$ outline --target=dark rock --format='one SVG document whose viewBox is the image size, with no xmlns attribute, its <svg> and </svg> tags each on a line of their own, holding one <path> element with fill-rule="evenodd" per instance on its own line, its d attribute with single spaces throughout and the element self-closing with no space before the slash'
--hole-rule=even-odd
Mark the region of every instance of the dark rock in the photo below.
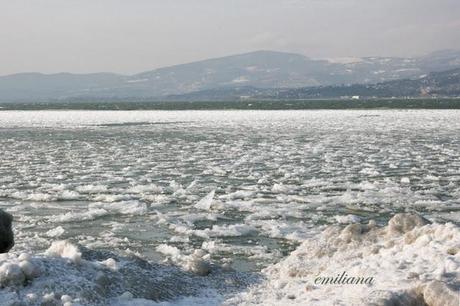
<svg viewBox="0 0 460 306">
<path fill-rule="evenodd" d="M 12 229 L 12 225 L 13 217 L 8 213 L 7 213 L 0 209 L 0 253 L 5 253 L 9 251 L 14 245 L 14 237 Z"/>
</svg>

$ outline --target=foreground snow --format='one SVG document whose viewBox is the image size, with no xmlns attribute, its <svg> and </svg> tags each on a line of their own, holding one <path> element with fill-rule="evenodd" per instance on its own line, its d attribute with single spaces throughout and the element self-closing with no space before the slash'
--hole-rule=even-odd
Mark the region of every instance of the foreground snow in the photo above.
<svg viewBox="0 0 460 306">
<path fill-rule="evenodd" d="M 294 305 L 427 305 L 431 306 L 458 305 L 458 296 L 460 273 L 460 229 L 453 224 L 431 224 L 420 216 L 408 214 L 398 214 L 389 221 L 388 226 L 380 227 L 372 221 L 367 224 L 354 223 L 344 227 L 330 226 L 318 236 L 305 241 L 284 260 L 265 269 L 259 278 L 213 266 L 204 262 L 207 258 L 203 250 L 197 250 L 193 256 L 185 257 L 175 253 L 173 257 L 181 257 L 182 268 L 169 265 L 152 264 L 138 258 L 121 258 L 107 252 L 99 252 L 77 247 L 67 241 L 55 241 L 43 255 L 15 254 L 3 254 L 0 259 L 0 305 L 11 305 L 132 305 Z M 371 282 L 361 283 L 339 281 L 338 276 L 373 278 Z M 323 278 L 329 278 L 329 283 L 324 283 Z"/>
<path fill-rule="evenodd" d="M 268 281 L 230 300 L 226 304 L 251 305 L 255 304 L 266 305 L 404 305 L 455 306 L 459 305 L 460 253 L 460 229 L 452 224 L 430 224 L 424 219 L 416 215 L 404 214 L 396 214 L 385 227 L 379 227 L 372 221 L 367 224 L 351 224 L 342 229 L 338 227 L 329 227 L 320 236 L 306 241 L 285 260 L 264 270 Z M 372 284 L 366 283 L 356 284 L 356 277 L 373 278 Z M 339 276 L 345 274 L 349 277 L 344 282 Z M 328 281 L 324 281 L 324 277 L 329 277 Z"/>
<path fill-rule="evenodd" d="M 2 254 L 0 261 L 0 306 L 12 305 L 148 305 L 192 305 L 218 305 L 225 293 L 242 290 L 249 282 L 254 283 L 256 278 L 246 274 L 222 269 L 207 262 L 204 252 L 198 251 L 188 256 L 180 256 L 182 266 L 150 263 L 138 257 L 121 257 L 109 252 L 89 250 L 83 247 L 79 248 L 67 241 L 55 241 L 44 254 L 33 255 L 25 254 Z"/>
</svg>

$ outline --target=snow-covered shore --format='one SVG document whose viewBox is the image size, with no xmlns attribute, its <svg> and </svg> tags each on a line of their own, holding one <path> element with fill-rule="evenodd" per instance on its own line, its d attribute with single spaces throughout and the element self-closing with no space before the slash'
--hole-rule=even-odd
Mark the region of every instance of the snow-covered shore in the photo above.
<svg viewBox="0 0 460 306">
<path fill-rule="evenodd" d="M 282 261 L 266 268 L 260 275 L 251 275 L 233 271 L 209 264 L 204 250 L 197 250 L 193 256 L 173 255 L 181 260 L 181 266 L 150 263 L 136 257 L 125 258 L 106 252 L 92 251 L 85 248 L 79 248 L 67 241 L 55 241 L 44 254 L 3 254 L 0 258 L 0 305 L 236 305 L 427 305 L 431 306 L 458 305 L 460 270 L 460 230 L 456 225 L 431 223 L 418 215 L 408 214 L 396 214 L 385 227 L 379 227 L 373 220 L 367 224 L 353 223 L 346 226 L 330 226 L 318 236 L 304 241 L 298 248 Z M 349 280 L 353 277 L 373 278 L 371 283 L 355 283 Z M 329 283 L 324 283 L 323 278 L 329 278 Z"/>
<path fill-rule="evenodd" d="M 432 224 L 418 215 L 404 214 L 396 214 L 385 227 L 379 227 L 372 221 L 367 224 L 350 224 L 344 228 L 333 226 L 329 227 L 318 237 L 306 240 L 289 256 L 279 263 L 269 267 L 264 271 L 267 281 L 228 301 L 228 305 L 364 305 L 404 305 L 455 306 L 459 305 L 460 271 L 460 229 L 452 223 L 442 224 Z M 356 277 L 373 277 L 372 284 L 356 284 Z M 348 278 L 339 280 L 344 273 Z M 328 282 L 323 280 L 328 277 Z"/>
</svg>

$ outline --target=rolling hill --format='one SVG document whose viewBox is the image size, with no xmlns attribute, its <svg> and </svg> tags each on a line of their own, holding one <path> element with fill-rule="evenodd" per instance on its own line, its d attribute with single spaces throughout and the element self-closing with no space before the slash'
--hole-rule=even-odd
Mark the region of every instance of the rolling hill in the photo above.
<svg viewBox="0 0 460 306">
<path fill-rule="evenodd" d="M 0 77 L 0 102 L 27 101 L 25 102 L 88 100 L 144 100 L 183 96 L 206 92 L 210 93 L 241 91 L 240 97 L 248 94 L 243 93 L 251 88 L 250 96 L 266 91 L 281 90 L 293 88 L 305 88 L 357 84 L 371 84 L 409 78 L 418 78 L 426 74 L 460 67 L 460 51 L 448 50 L 433 53 L 429 55 L 417 58 L 371 57 L 347 59 L 313 59 L 297 54 L 269 51 L 260 51 L 162 68 L 129 76 L 110 73 L 79 74 L 63 73 L 54 74 L 24 73 Z"/>
</svg>

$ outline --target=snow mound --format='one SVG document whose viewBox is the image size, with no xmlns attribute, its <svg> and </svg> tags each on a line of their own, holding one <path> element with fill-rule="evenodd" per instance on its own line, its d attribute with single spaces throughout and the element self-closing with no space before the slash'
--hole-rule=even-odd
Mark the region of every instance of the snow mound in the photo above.
<svg viewBox="0 0 460 306">
<path fill-rule="evenodd" d="M 40 272 L 40 268 L 35 261 L 31 259 L 30 255 L 23 253 L 18 256 L 14 254 L 5 254 L 1 255 L 0 260 L 0 283 L 1 287 L 8 286 L 17 286 L 24 285 L 27 281 L 39 276 Z"/>
<path fill-rule="evenodd" d="M 182 267 L 170 264 L 160 264 L 149 262 L 136 256 L 124 257 L 105 251 L 97 251 L 74 245 L 67 241 L 57 241 L 43 254 L 33 255 L 23 254 L 17 255 L 12 253 L 0 255 L 0 305 L 4 306 L 22 305 L 26 306 L 39 305 L 89 305 L 93 306 L 104 305 L 219 305 L 224 296 L 234 291 L 241 291 L 255 280 L 249 274 L 233 271 L 228 271 L 208 264 L 209 257 L 203 250 L 198 250 L 189 255 L 175 254 L 180 256 Z"/>
<path fill-rule="evenodd" d="M 458 296 L 460 273 L 460 229 L 452 223 L 440 224 L 430 223 L 422 217 L 412 214 L 396 214 L 387 225 L 379 228 L 373 220 L 366 224 L 350 224 L 343 228 L 336 226 L 327 227 L 319 236 L 306 240 L 284 260 L 263 270 L 267 281 L 225 302 L 225 305 L 363 305 L 426 305 L 430 306 L 459 305 Z M 359 278 L 371 278 L 369 282 L 357 282 Z"/>
</svg>

